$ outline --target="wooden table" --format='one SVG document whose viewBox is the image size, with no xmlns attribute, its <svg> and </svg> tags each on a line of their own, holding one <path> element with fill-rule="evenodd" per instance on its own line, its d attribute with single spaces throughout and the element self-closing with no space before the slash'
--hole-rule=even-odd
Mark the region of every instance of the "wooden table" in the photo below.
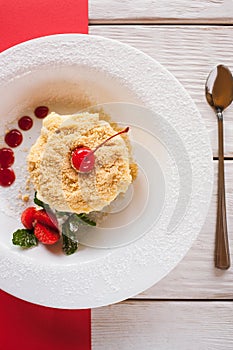
<svg viewBox="0 0 233 350">
<path fill-rule="evenodd" d="M 215 270 L 213 259 L 216 216 L 217 143 L 217 121 L 213 112 L 207 104 L 204 95 L 204 84 L 209 71 L 217 64 L 225 64 L 233 71 L 233 0 L 227 0 L 138 0 L 125 0 L 121 2 L 117 0 L 89 0 L 89 16 L 90 20 L 89 33 L 119 40 L 140 49 L 164 65 L 185 87 L 195 102 L 205 121 L 211 139 L 215 164 L 215 187 L 210 210 L 205 224 L 198 238 L 189 252 L 180 264 L 163 280 L 148 290 L 132 299 L 107 307 L 92 310 L 92 350 L 151 350 L 220 350 L 233 350 L 233 267 L 227 271 Z M 233 104 L 225 113 L 226 196 L 230 249 L 233 241 Z"/>
</svg>

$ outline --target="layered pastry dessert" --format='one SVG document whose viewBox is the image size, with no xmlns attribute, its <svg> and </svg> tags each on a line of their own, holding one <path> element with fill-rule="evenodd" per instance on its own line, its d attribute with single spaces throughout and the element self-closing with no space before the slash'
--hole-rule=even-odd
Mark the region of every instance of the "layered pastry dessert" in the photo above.
<svg viewBox="0 0 233 350">
<path fill-rule="evenodd" d="M 52 112 L 44 119 L 40 135 L 36 142 L 32 147 L 28 156 L 28 167 L 31 179 L 37 192 L 38 198 L 46 203 L 54 210 L 61 211 L 79 213 L 89 213 L 95 211 L 100 211 L 118 197 L 119 193 L 125 193 L 136 176 L 137 167 L 132 158 L 130 143 L 127 132 L 128 128 L 121 130 L 117 125 L 100 118 L 98 113 L 82 113 L 74 115 L 60 115 Z"/>
</svg>

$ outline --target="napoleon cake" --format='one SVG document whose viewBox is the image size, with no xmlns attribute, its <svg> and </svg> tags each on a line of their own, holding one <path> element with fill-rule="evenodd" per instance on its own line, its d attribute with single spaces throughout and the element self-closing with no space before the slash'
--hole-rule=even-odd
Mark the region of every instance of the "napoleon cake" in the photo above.
<svg viewBox="0 0 233 350">
<path fill-rule="evenodd" d="M 89 213 L 95 211 L 100 211 L 117 198 L 119 194 L 126 192 L 136 175 L 136 165 L 132 159 L 130 143 L 127 134 L 129 128 L 125 128 L 119 132 L 119 127 L 115 124 L 99 118 L 99 114 L 82 113 L 74 115 L 60 115 L 52 112 L 44 119 L 40 135 L 30 151 L 28 157 L 28 169 L 38 197 L 55 210 L 62 211 L 80 213 Z"/>
</svg>

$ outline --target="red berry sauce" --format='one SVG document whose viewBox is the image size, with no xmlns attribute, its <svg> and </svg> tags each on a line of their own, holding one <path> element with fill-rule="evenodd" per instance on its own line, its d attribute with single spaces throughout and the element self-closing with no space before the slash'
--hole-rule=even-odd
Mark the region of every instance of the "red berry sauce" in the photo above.
<svg viewBox="0 0 233 350">
<path fill-rule="evenodd" d="M 0 186 L 4 187 L 8 187 L 14 183 L 16 177 L 14 171 L 10 168 L 14 163 L 15 158 L 14 157 L 14 152 L 9 148 L 2 148 L 0 151 Z M 22 143 L 23 139 L 23 135 L 18 129 L 13 129 L 6 133 L 5 138 L 6 143 L 9 147 L 14 148 L 18 146 Z M 28 116 L 22 116 L 18 121 L 18 125 L 21 130 L 26 131 L 32 128 L 33 124 L 32 118 Z M 35 109 L 34 113 L 37 118 L 42 119 L 48 115 L 49 109 L 47 106 L 40 106 Z"/>
<path fill-rule="evenodd" d="M 14 129 L 10 131 L 5 135 L 5 141 L 7 145 L 13 148 L 19 146 L 22 142 L 23 138 L 22 134 L 19 130 L 15 129 Z"/>
<path fill-rule="evenodd" d="M 14 152 L 9 148 L 4 148 L 0 149 L 0 168 L 8 168 L 12 166 L 14 162 Z"/>
<path fill-rule="evenodd" d="M 38 106 L 34 111 L 34 113 L 37 118 L 42 119 L 46 117 L 48 115 L 49 109 L 47 106 Z"/>
<path fill-rule="evenodd" d="M 24 116 L 20 118 L 18 122 L 18 125 L 20 129 L 26 131 L 30 129 L 31 129 L 31 128 L 33 125 L 33 121 L 31 117 L 27 116 Z"/>
<path fill-rule="evenodd" d="M 14 171 L 10 168 L 0 168 L 0 186 L 4 187 L 8 187 L 13 184 L 13 183 L 15 180 L 15 175 Z"/>
</svg>

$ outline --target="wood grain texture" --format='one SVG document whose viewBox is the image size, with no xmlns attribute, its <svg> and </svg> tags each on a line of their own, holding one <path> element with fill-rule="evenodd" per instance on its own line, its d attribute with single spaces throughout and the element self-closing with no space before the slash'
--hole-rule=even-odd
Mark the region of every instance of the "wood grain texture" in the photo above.
<svg viewBox="0 0 233 350">
<path fill-rule="evenodd" d="M 215 270 L 213 261 L 216 215 L 216 182 L 215 184 L 211 207 L 205 224 L 198 238 L 182 262 L 166 277 L 152 288 L 130 300 L 114 305 L 92 310 L 92 350 L 179 350 L 233 350 L 233 302 L 229 300 L 233 298 L 233 253 L 232 257 L 232 269 L 225 271 Z M 196 103 L 204 119 L 211 139 L 214 156 L 217 156 L 217 122 L 213 112 L 207 104 L 204 95 L 204 84 L 209 71 L 218 63 L 226 64 L 233 72 L 233 47 L 232 42 L 233 26 L 169 26 L 164 23 L 233 23 L 233 0 L 176 0 L 172 2 L 165 0 L 125 1 L 120 4 L 118 0 L 90 0 L 90 23 L 160 23 L 164 25 L 127 25 L 90 26 L 90 34 L 100 35 L 125 42 L 145 52 L 163 64 L 182 83 Z M 228 226 L 231 248 L 233 244 L 233 161 L 226 161 L 226 195 Z M 225 129 L 225 156 L 233 158 L 233 105 L 224 113 Z M 194 299 L 228 299 L 227 301 L 194 301 Z M 188 301 L 161 301 L 154 299 L 191 299 Z M 215 182 L 217 178 L 217 162 L 215 162 Z"/>
<path fill-rule="evenodd" d="M 221 26 L 158 26 L 117 25 L 113 26 L 91 26 L 89 32 L 93 34 L 99 35 L 118 40 L 133 46 L 143 51 L 158 61 L 168 69 L 181 83 L 186 89 L 194 100 L 204 119 L 212 142 L 214 156 L 217 156 L 217 121 L 213 111 L 206 102 L 204 94 L 204 88 L 205 82 L 210 70 L 217 64 L 226 64 L 233 72 L 233 46 L 232 44 L 233 30 L 232 26 L 225 27 Z M 232 121 L 233 115 L 233 104 L 224 112 L 225 140 L 225 156 L 229 157 L 233 157 L 233 125 Z M 188 2 L 193 4 L 195 2 Z"/>
<path fill-rule="evenodd" d="M 92 350 L 176 350 L 233 350 L 233 324 L 232 320 L 233 314 L 233 302 L 176 302 L 136 301 L 128 301 L 119 304 L 92 310 Z"/>
<path fill-rule="evenodd" d="M 90 23 L 143 23 L 147 22 L 154 23 L 206 23 L 233 23 L 233 11 L 232 0 L 197 0 L 193 1 L 187 0 L 142 0 L 134 0 L 133 2 L 130 0 L 119 2 L 119 0 L 89 0 L 89 15 Z"/>
</svg>

